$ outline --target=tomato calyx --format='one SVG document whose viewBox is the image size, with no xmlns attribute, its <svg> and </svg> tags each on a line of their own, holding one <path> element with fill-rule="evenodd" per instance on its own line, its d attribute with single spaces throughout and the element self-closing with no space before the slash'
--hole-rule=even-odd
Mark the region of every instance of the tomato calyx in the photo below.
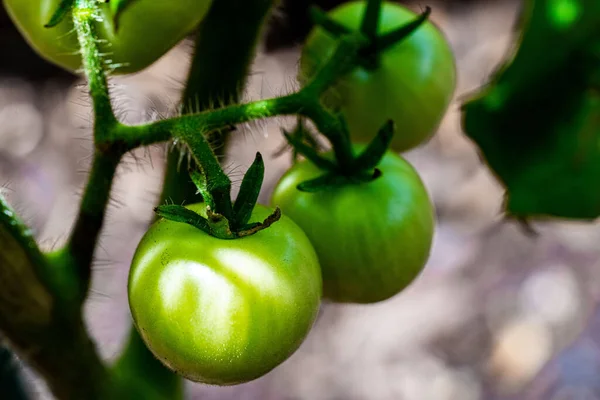
<svg viewBox="0 0 600 400">
<path fill-rule="evenodd" d="M 367 39 L 367 43 L 359 50 L 358 64 L 364 68 L 372 70 L 376 69 L 379 65 L 380 56 L 384 51 L 406 39 L 427 21 L 431 13 L 431 9 L 428 5 L 423 12 L 411 22 L 405 24 L 390 32 L 380 35 L 378 32 L 379 21 L 383 0 L 369 0 L 362 21 L 360 31 Z M 310 15 L 314 24 L 321 27 L 335 37 L 338 38 L 344 35 L 351 34 L 352 30 L 331 18 L 326 12 L 314 5 L 310 10 Z"/>
<path fill-rule="evenodd" d="M 190 176 L 204 200 L 206 207 L 205 211 L 202 215 L 181 205 L 162 205 L 155 208 L 156 214 L 163 218 L 173 221 L 188 224 L 212 236 L 222 239 L 234 239 L 249 236 L 267 228 L 279 220 L 282 215 L 278 207 L 274 212 L 261 222 L 249 223 L 250 219 L 257 202 L 264 177 L 264 164 L 261 153 L 257 152 L 254 161 L 245 174 L 236 201 L 232 204 L 229 192 L 225 198 L 216 199 L 217 195 L 223 197 L 222 193 L 211 186 L 204 172 L 201 168 L 190 170 Z"/>
<path fill-rule="evenodd" d="M 302 117 L 298 117 L 296 125 L 293 130 L 289 131 L 283 128 L 280 130 L 285 137 L 290 136 L 292 141 L 298 142 L 317 152 L 324 150 L 316 137 L 316 133 L 307 128 Z M 272 157 L 276 158 L 284 155 L 287 151 L 291 150 L 292 154 L 292 161 L 295 162 L 299 160 L 300 152 L 295 147 L 290 144 L 290 139 L 289 139 L 272 154 Z"/>
<path fill-rule="evenodd" d="M 365 149 L 358 155 L 352 154 L 348 157 L 351 161 L 347 164 L 342 165 L 335 160 L 331 160 L 329 155 L 322 155 L 315 149 L 291 134 L 284 132 L 285 137 L 295 151 L 304 156 L 316 166 L 326 173 L 314 179 L 302 182 L 297 185 L 298 190 L 306 192 L 316 192 L 330 189 L 337 186 L 352 184 L 368 183 L 382 176 L 382 172 L 377 167 L 390 146 L 395 129 L 393 120 L 389 120 L 379 131 L 375 137 Z M 348 135 L 347 127 L 342 123 L 343 134 Z"/>
</svg>

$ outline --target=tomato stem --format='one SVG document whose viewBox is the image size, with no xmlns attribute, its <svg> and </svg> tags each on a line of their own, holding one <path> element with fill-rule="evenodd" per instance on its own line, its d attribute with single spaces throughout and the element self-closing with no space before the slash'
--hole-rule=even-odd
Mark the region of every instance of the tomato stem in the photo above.
<svg viewBox="0 0 600 400">
<path fill-rule="evenodd" d="M 121 153 L 103 153 L 96 151 L 87 185 L 81 202 L 80 209 L 74 228 L 68 240 L 66 248 L 70 267 L 74 276 L 78 278 L 79 286 L 78 301 L 83 304 L 88 291 L 91 278 L 91 266 L 98 236 L 102 227 L 105 215 L 105 207 L 109 200 L 109 196 L 116 170 L 121 158 Z"/>
<path fill-rule="evenodd" d="M 88 82 L 89 91 L 92 101 L 95 119 L 94 131 L 96 140 L 104 140 L 107 132 L 109 132 L 111 127 L 117 124 L 117 120 L 114 114 L 110 99 L 104 63 L 100 51 L 98 44 L 96 30 L 93 22 L 97 11 L 96 0 L 76 0 L 75 7 L 73 10 L 73 20 L 81 50 L 83 65 L 83 69 Z"/>
<path fill-rule="evenodd" d="M 233 218 L 232 204 L 230 195 L 231 191 L 231 181 L 220 166 L 219 162 L 205 136 L 201 131 L 197 133 L 193 130 L 181 129 L 177 129 L 173 133 L 175 137 L 183 140 L 189 148 L 197 165 L 201 168 L 208 186 L 207 189 L 211 196 L 214 203 L 214 210 L 228 219 Z"/>
<path fill-rule="evenodd" d="M 261 30 L 275 0 L 220 0 L 213 2 L 207 16 L 201 24 L 196 34 L 194 51 L 190 68 L 181 100 L 181 115 L 195 114 L 238 103 L 246 83 L 252 61 L 254 57 Z M 168 200 L 177 203 L 193 203 L 200 200 L 196 194 L 196 187 L 190 182 L 187 161 L 180 162 L 178 154 L 172 151 L 168 157 L 166 172 L 164 178 L 163 190 L 159 204 L 163 204 Z M 233 127 L 231 122 L 207 133 L 214 153 L 219 160 L 223 159 L 229 135 Z M 167 133 L 161 141 L 165 141 L 171 139 Z"/>
</svg>

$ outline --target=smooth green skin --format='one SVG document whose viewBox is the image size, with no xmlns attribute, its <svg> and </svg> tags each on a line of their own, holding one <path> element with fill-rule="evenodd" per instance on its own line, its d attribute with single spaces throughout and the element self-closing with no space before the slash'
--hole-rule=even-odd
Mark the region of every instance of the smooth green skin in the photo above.
<svg viewBox="0 0 600 400">
<path fill-rule="evenodd" d="M 161 219 L 152 225 L 140 242 L 132 262 L 128 286 L 129 302 L 135 325 L 144 341 L 153 354 L 168 367 L 189 380 L 218 385 L 232 385 L 250 381 L 262 376 L 282 363 L 300 346 L 316 319 L 322 294 L 321 272 L 315 250 L 302 230 L 289 217 L 283 217 L 267 229 L 245 238 L 230 240 L 217 239 L 189 225 Z M 256 205 L 251 222 L 263 221 L 272 211 L 268 208 Z M 187 207 L 205 215 L 205 205 L 201 203 Z"/>
<path fill-rule="evenodd" d="M 140 71 L 155 62 L 179 42 L 201 22 L 209 10 L 212 0 L 137 0 L 120 15 L 118 32 L 113 25 L 113 13 L 108 2 L 100 5 L 100 20 L 95 24 L 100 42 L 100 49 L 115 74 L 126 74 Z M 70 14 L 54 28 L 43 28 L 60 5 L 60 0 L 3 0 L 5 7 L 15 24 L 32 48 L 45 59 L 69 71 L 76 72 L 82 68 L 82 64 L 77 37 Z"/>
<path fill-rule="evenodd" d="M 394 120 L 397 132 L 390 147 L 398 152 L 407 151 L 429 140 L 437 129 L 452 99 L 456 84 L 456 70 L 454 57 L 449 44 L 441 32 L 428 20 L 412 35 L 383 52 L 379 58 L 380 64 L 374 71 L 359 67 L 341 79 L 325 97 L 325 102 L 335 108 L 339 107 L 348 124 L 353 142 L 361 143 L 370 141 L 389 119 Z M 299 80 L 304 83 L 312 76 L 334 51 L 337 42 L 334 37 L 318 26 L 310 34 L 303 49 L 300 64 Z M 387 33 L 415 19 L 417 14 L 396 3 L 383 2 L 378 33 Z M 359 30 L 367 2 L 347 2 L 332 10 L 329 14 L 333 19 L 354 30 Z"/>
<path fill-rule="evenodd" d="M 322 270 L 324 297 L 336 302 L 353 303 L 372 303 L 388 299 L 406 288 L 420 273 L 428 260 L 433 238 L 435 221 L 434 210 L 427 192 L 419 176 L 412 166 L 402 158 L 388 151 L 378 167 L 384 175 L 368 183 L 346 185 L 314 193 L 301 192 L 296 188 L 299 183 L 316 177 L 323 173 L 312 163 L 305 161 L 295 164 L 282 178 L 275 188 L 271 203 L 278 206 L 304 230 L 316 249 Z"/>
</svg>

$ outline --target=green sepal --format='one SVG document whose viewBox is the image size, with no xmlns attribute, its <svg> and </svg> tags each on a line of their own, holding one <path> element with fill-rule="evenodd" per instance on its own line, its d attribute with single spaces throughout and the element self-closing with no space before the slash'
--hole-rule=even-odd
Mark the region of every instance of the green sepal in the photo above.
<svg viewBox="0 0 600 400">
<path fill-rule="evenodd" d="M 278 206 L 271 215 L 269 215 L 264 221 L 257 223 L 247 224 L 238 232 L 234 234 L 238 237 L 243 237 L 252 235 L 269 227 L 276 222 L 281 218 L 281 211 Z"/>
<path fill-rule="evenodd" d="M 337 169 L 337 165 L 333 161 L 326 159 L 319 155 L 316 149 L 311 146 L 306 144 L 301 140 L 294 136 L 284 131 L 283 134 L 288 142 L 297 152 L 305 157 L 313 163 L 318 167 L 324 170 L 332 171 Z"/>
<path fill-rule="evenodd" d="M 240 190 L 234 205 L 233 212 L 234 218 L 233 222 L 234 228 L 240 227 L 246 225 L 250 219 L 250 218 L 258 199 L 263 181 L 265 168 L 262 156 L 259 152 L 257 152 L 254 161 L 245 174 L 241 184 Z"/>
<path fill-rule="evenodd" d="M 378 132 L 376 136 L 362 153 L 355 159 L 354 168 L 358 171 L 369 171 L 374 169 L 378 165 L 385 154 L 387 152 L 393 137 L 395 129 L 395 125 L 393 120 L 389 120 Z"/>
<path fill-rule="evenodd" d="M 236 236 L 232 231 L 228 220 L 222 215 L 211 211 L 209 207 L 206 208 L 207 218 L 183 206 L 177 205 L 162 205 L 155 208 L 154 211 L 158 216 L 174 222 L 185 223 L 198 229 L 214 237 L 222 239 L 234 239 Z"/>
<path fill-rule="evenodd" d="M 43 26 L 46 28 L 51 28 L 59 24 L 66 16 L 72 9 L 75 3 L 75 0 L 61 0 L 57 10 L 53 14 L 48 23 Z"/>
<path fill-rule="evenodd" d="M 361 26 L 360 30 L 366 37 L 370 39 L 374 39 L 377 37 L 379 21 L 380 17 L 383 0 L 369 0 L 366 7 Z"/>
<path fill-rule="evenodd" d="M 161 205 L 154 209 L 155 213 L 160 217 L 176 222 L 186 223 L 211 235 L 212 235 L 212 230 L 208 220 L 195 212 L 186 208 L 186 207 L 178 205 Z"/>
<path fill-rule="evenodd" d="M 352 32 L 352 30 L 343 25 L 336 21 L 330 18 L 327 12 L 316 6 L 312 6 L 309 10 L 310 17 L 314 24 L 320 26 L 335 37 L 338 37 Z"/>
<path fill-rule="evenodd" d="M 214 212 L 209 208 L 206 210 L 210 228 L 211 228 L 211 235 L 223 239 L 232 239 L 236 237 L 231 228 L 230 222 L 226 217 L 221 214 Z"/>
<path fill-rule="evenodd" d="M 203 171 L 197 168 L 192 168 L 189 172 L 191 178 L 193 182 L 197 189 L 197 194 L 199 194 L 203 197 L 204 201 L 211 209 L 215 208 L 214 200 L 208 188 L 206 177 Z"/>
<path fill-rule="evenodd" d="M 421 25 L 427 21 L 431 13 L 431 9 L 428 5 L 423 12 L 413 21 L 393 31 L 378 37 L 374 44 L 374 48 L 375 52 L 380 53 L 407 38 L 417 30 Z"/>
<path fill-rule="evenodd" d="M 284 136 L 289 135 L 293 137 L 297 141 L 302 142 L 317 152 L 321 150 L 321 146 L 315 137 L 313 132 L 306 127 L 302 117 L 298 117 L 297 123 L 292 132 L 282 128 L 281 131 Z M 273 157 L 278 157 L 282 155 L 287 151 L 291 149 L 292 153 L 292 162 L 294 163 L 298 161 L 300 155 L 299 151 L 287 141 L 277 150 L 273 153 Z"/>
<path fill-rule="evenodd" d="M 330 190 L 337 187 L 352 184 L 368 183 L 381 176 L 381 172 L 379 169 L 375 169 L 372 173 L 359 173 L 347 176 L 334 172 L 327 173 L 313 179 L 302 182 L 296 187 L 300 191 L 309 193 L 313 193 Z"/>
<path fill-rule="evenodd" d="M 298 190 L 303 192 L 314 193 L 325 190 L 330 189 L 336 186 L 345 181 L 344 177 L 334 173 L 327 173 L 316 178 L 302 182 L 297 186 Z"/>
</svg>

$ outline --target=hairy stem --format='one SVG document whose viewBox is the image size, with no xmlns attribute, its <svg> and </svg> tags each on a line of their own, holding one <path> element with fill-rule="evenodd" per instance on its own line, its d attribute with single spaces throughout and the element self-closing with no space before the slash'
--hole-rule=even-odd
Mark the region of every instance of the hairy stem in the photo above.
<svg viewBox="0 0 600 400">
<path fill-rule="evenodd" d="M 329 60 L 306 87 L 299 92 L 284 96 L 242 104 L 231 105 L 214 110 L 209 110 L 193 114 L 166 119 L 148 124 L 133 126 L 122 126 L 115 138 L 127 149 L 132 149 L 137 147 L 165 141 L 174 136 L 174 132 L 193 132 L 198 135 L 220 130 L 233 125 L 280 115 L 301 114 L 311 119 L 315 117 L 324 126 L 338 126 L 339 120 L 322 108 L 319 99 L 320 95 L 342 74 L 348 71 L 356 60 L 358 50 L 364 42 L 364 38 L 360 35 L 349 35 L 342 38 L 341 43 Z M 343 131 L 329 128 L 322 132 L 334 144 L 345 140 L 335 137 L 343 134 Z M 324 124 L 324 119 L 328 119 L 328 124 Z"/>
<path fill-rule="evenodd" d="M 251 63 L 254 58 L 258 39 L 266 17 L 275 0 L 221 0 L 214 3 L 207 17 L 200 27 L 197 37 L 194 57 L 182 99 L 182 111 L 186 114 L 237 103 L 245 86 Z"/>
<path fill-rule="evenodd" d="M 212 196 L 215 207 L 214 211 L 222 215 L 228 219 L 232 219 L 232 207 L 230 195 L 231 189 L 231 181 L 221 167 L 206 138 L 203 134 L 193 130 L 182 129 L 181 131 L 173 130 L 173 136 L 184 140 L 191 152 L 197 164 L 201 166 L 205 179 L 208 184 L 207 190 Z"/>
<path fill-rule="evenodd" d="M 181 101 L 182 114 L 190 114 L 238 103 L 246 83 L 252 61 L 254 57 L 258 40 L 266 18 L 275 0 L 221 0 L 213 3 L 209 13 L 199 29 L 196 38 L 194 55 Z M 168 200 L 174 203 L 194 202 L 198 197 L 195 187 L 189 178 L 186 158 L 182 160 L 176 152 L 171 152 L 168 157 L 167 170 L 165 175 L 163 192 L 160 200 L 161 204 Z M 211 133 L 210 143 L 217 158 L 220 159 L 224 156 L 230 130 L 223 129 Z"/>
<path fill-rule="evenodd" d="M 116 146 L 106 145 L 105 141 L 112 138 L 112 131 L 118 126 L 110 101 L 107 80 L 98 44 L 94 23 L 97 11 L 97 0 L 76 0 L 73 12 L 73 20 L 80 45 L 84 71 L 87 79 L 94 112 L 94 141 L 96 149 L 88 183 L 82 201 L 78 217 L 66 248 L 66 256 L 60 258 L 74 269 L 74 275 L 78 278 L 79 288 L 77 295 L 80 304 L 85 300 L 90 283 L 93 254 L 102 226 L 112 184 L 117 166 L 123 153 L 118 150 Z"/>
<path fill-rule="evenodd" d="M 109 200 L 110 191 L 121 156 L 118 152 L 101 153 L 96 151 L 77 219 L 66 248 L 71 259 L 66 259 L 73 267 L 79 283 L 79 301 L 84 301 L 89 288 L 94 250 L 103 225 L 105 210 Z"/>
<path fill-rule="evenodd" d="M 94 15 L 97 11 L 97 0 L 76 0 L 76 6 L 73 11 L 73 20 L 81 50 L 84 71 L 87 78 L 90 95 L 92 99 L 95 118 L 95 132 L 97 136 L 101 136 L 107 132 L 111 126 L 117 123 L 111 104 L 106 76 L 104 72 L 104 67 L 95 32 L 94 22 Z"/>
</svg>

